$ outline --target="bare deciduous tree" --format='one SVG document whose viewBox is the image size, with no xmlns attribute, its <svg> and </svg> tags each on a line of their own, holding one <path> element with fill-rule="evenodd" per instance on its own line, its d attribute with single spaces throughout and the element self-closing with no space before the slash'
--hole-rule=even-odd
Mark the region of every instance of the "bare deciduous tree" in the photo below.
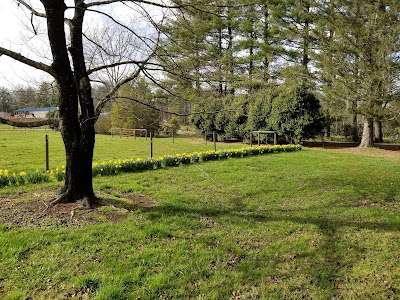
<svg viewBox="0 0 400 300">
<path fill-rule="evenodd" d="M 45 19 L 49 46 L 51 51 L 51 64 L 37 61 L 12 50 L 0 47 L 0 55 L 5 55 L 34 68 L 44 71 L 53 77 L 57 83 L 59 91 L 59 111 L 62 137 L 64 142 L 66 154 L 66 176 L 65 183 L 58 198 L 51 203 L 53 205 L 60 202 L 72 202 L 81 200 L 83 205 L 90 207 L 95 200 L 92 181 L 92 162 L 95 139 L 94 124 L 103 107 L 113 98 L 122 85 L 131 81 L 138 77 L 157 52 L 159 34 L 148 36 L 143 35 L 121 21 L 116 20 L 105 7 L 115 4 L 124 5 L 131 11 L 145 11 L 149 7 L 157 7 L 162 9 L 179 8 L 179 5 L 167 5 L 160 2 L 154 2 L 143 0 L 126 1 L 116 0 L 94 1 L 76 0 L 69 6 L 72 1 L 64 0 L 40 0 L 43 10 L 37 10 L 30 2 L 23 0 L 15 0 L 19 7 L 27 11 L 32 17 Z M 99 14 L 130 34 L 132 37 L 120 35 L 123 40 L 115 40 L 111 30 L 104 33 L 108 40 L 90 37 L 90 31 L 86 27 L 85 17 L 89 12 Z M 113 77 L 113 85 L 109 92 L 94 106 L 92 94 L 91 80 L 101 78 L 97 73 L 105 71 L 110 75 L 113 71 L 119 74 Z M 141 46 L 133 50 L 141 52 L 132 52 L 131 48 L 122 49 L 122 44 L 127 41 L 131 44 L 141 42 Z M 129 65 L 130 73 L 118 72 L 114 69 Z M 67 18 L 67 12 L 73 10 L 73 18 Z M 15 122 L 10 125 L 28 126 Z M 155 25 L 155 21 L 150 19 L 149 25 Z M 41 123 L 55 122 L 48 120 Z M 5 124 L 5 119 L 0 119 Z M 39 124 L 29 124 L 33 126 Z"/>
</svg>

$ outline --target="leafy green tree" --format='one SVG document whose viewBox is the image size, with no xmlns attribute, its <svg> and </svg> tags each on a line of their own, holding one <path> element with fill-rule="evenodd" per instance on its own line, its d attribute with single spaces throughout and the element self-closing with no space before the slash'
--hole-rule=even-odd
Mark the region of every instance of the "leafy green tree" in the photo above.
<svg viewBox="0 0 400 300">
<path fill-rule="evenodd" d="M 293 83 L 290 85 L 286 84 L 281 86 L 279 95 L 273 99 L 271 107 L 271 112 L 267 123 L 271 128 L 286 138 L 287 141 L 299 143 L 306 139 L 320 135 L 325 124 L 325 118 L 321 108 L 319 100 L 308 89 Z"/>
<path fill-rule="evenodd" d="M 204 137 L 207 138 L 211 137 L 213 131 L 217 131 L 219 133 L 224 133 L 222 130 L 218 130 L 216 122 L 217 113 L 224 109 L 224 103 L 218 98 L 212 97 L 208 97 L 210 98 L 201 99 L 193 105 L 192 109 L 192 113 L 189 118 L 190 122 L 195 126 L 199 134 Z"/>
<path fill-rule="evenodd" d="M 253 96 L 253 99 L 250 104 L 247 130 L 275 130 L 286 142 L 299 143 L 306 139 L 320 135 L 325 124 L 326 120 L 319 101 L 312 92 L 295 82 L 287 82 L 279 87 L 266 89 Z"/>
<path fill-rule="evenodd" d="M 160 112 L 152 108 L 157 106 L 154 100 L 154 98 L 149 86 L 145 79 L 139 77 L 138 79 L 127 84 L 122 87 L 119 96 L 115 101 L 111 111 L 111 117 L 112 127 L 117 128 L 146 129 L 154 132 L 158 132 L 160 127 Z"/>
<path fill-rule="evenodd" d="M 170 126 L 173 131 L 173 133 L 176 133 L 180 128 L 180 120 L 175 116 L 173 116 L 169 121 Z"/>
<path fill-rule="evenodd" d="M 97 120 L 95 124 L 95 130 L 96 134 L 110 134 L 110 133 L 112 126 L 111 120 L 111 116 L 106 113 L 107 114 L 101 114 Z"/>
</svg>

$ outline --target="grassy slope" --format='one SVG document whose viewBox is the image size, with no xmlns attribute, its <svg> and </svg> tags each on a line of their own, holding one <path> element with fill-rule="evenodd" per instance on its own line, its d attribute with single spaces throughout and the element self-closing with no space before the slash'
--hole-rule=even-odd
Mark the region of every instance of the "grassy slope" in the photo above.
<svg viewBox="0 0 400 300">
<path fill-rule="evenodd" d="M 285 153 L 193 165 L 141 173 L 94 179 L 97 192 L 116 202 L 127 192 L 150 195 L 159 201 L 159 205 L 150 211 L 133 213 L 126 222 L 115 224 L 107 223 L 76 228 L 66 228 L 59 224 L 42 229 L 1 227 L 0 244 L 0 290 L 11 299 L 23 296 L 61 298 L 81 290 L 98 299 L 197 298 L 209 299 L 298 298 L 329 299 L 335 297 L 349 299 L 378 299 L 397 298 L 400 293 L 400 255 L 399 251 L 400 223 L 400 185 L 399 160 L 305 149 L 295 153 Z"/>
</svg>

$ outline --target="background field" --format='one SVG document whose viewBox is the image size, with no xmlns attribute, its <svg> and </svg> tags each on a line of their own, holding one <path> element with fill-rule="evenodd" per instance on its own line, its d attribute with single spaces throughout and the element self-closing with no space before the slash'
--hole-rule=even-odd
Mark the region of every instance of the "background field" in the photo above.
<svg viewBox="0 0 400 300">
<path fill-rule="evenodd" d="M 49 135 L 50 168 L 52 169 L 65 165 L 65 154 L 61 134 L 58 132 L 50 130 L 13 130 L 11 126 L 0 125 L 0 169 L 7 169 L 12 172 L 15 171 L 33 171 L 37 169 L 41 170 L 45 170 L 45 134 Z M 150 139 L 140 138 L 119 138 L 119 136 L 100 135 L 96 135 L 96 139 L 93 162 L 100 162 L 117 159 L 138 158 L 145 158 L 150 157 Z M 173 144 L 171 138 L 157 138 L 153 139 L 153 155 L 156 157 L 172 154 L 197 152 L 214 149 L 213 143 L 209 141 L 207 146 L 203 139 L 196 138 L 176 137 Z M 245 146 L 243 144 L 227 143 L 217 143 L 217 149 L 238 148 Z"/>
<path fill-rule="evenodd" d="M 235 158 L 153 171 L 100 178 L 94 178 L 96 194 L 114 205 L 100 207 L 90 212 L 92 219 L 85 219 L 90 213 L 80 212 L 81 219 L 46 219 L 40 215 L 31 214 L 32 220 L 0 224 L 0 293 L 7 299 L 57 299 L 73 297 L 100 299 L 185 299 L 305 299 L 397 299 L 400 294 L 400 185 L 400 158 L 379 157 L 387 152 L 380 150 L 365 153 L 374 156 L 308 149 L 299 152 L 274 154 L 245 158 Z M 37 186 L 30 185 L 0 190 L 0 207 L 16 207 L 34 198 L 45 199 L 59 182 Z M 128 209 L 136 196 L 151 199 L 157 205 L 147 209 Z M 196 140 L 183 140 L 186 144 L 174 149 L 178 153 L 197 147 Z M 122 216 L 118 222 L 109 218 L 113 212 Z"/>
</svg>

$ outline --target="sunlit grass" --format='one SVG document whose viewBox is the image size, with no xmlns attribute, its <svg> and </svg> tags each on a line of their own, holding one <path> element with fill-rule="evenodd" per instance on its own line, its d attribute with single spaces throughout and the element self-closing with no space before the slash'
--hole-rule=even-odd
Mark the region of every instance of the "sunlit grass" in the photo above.
<svg viewBox="0 0 400 300">
<path fill-rule="evenodd" d="M 302 151 L 219 161 L 94 179 L 96 194 L 115 203 L 128 203 L 130 194 L 147 195 L 157 201 L 159 205 L 148 211 L 139 211 L 129 214 L 128 219 L 119 223 L 103 223 L 78 227 L 65 227 L 57 222 L 44 228 L 20 228 L 1 224 L 0 247 L 0 291 L 13 299 L 30 297 L 56 299 L 73 295 L 98 299 L 153 299 L 157 298 L 242 299 L 340 299 L 396 299 L 400 292 L 400 185 L 399 160 L 304 149 Z M 27 186 L 15 192 L 31 191 L 31 187 Z"/>
<path fill-rule="evenodd" d="M 37 169 L 43 171 L 45 168 L 45 134 L 49 135 L 49 147 L 50 169 L 60 168 L 65 162 L 65 151 L 60 132 L 40 130 L 13 130 L 11 126 L 0 125 L 0 132 L 0 169 L 12 172 L 29 172 Z M 99 163 L 110 160 L 122 160 L 130 158 L 150 158 L 150 139 L 140 138 L 135 139 L 131 138 L 121 138 L 118 136 L 100 135 L 96 135 L 96 140 L 93 161 Z M 207 146 L 204 140 L 196 138 L 175 137 L 173 144 L 172 138 L 157 138 L 153 139 L 153 156 L 157 157 L 182 153 L 200 152 L 214 149 L 213 143 L 208 142 Z M 218 143 L 217 149 L 231 149 L 243 147 L 243 144 L 222 143 Z"/>
</svg>

